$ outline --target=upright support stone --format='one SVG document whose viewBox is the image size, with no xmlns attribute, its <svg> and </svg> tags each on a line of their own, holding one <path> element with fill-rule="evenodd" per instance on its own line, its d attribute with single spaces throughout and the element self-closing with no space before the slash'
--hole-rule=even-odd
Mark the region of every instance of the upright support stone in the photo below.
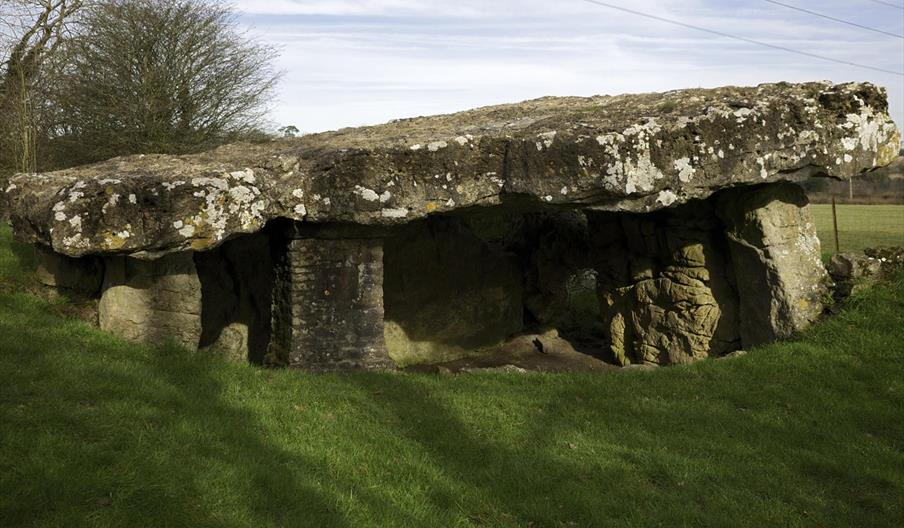
<svg viewBox="0 0 904 528">
<path fill-rule="evenodd" d="M 43 246 L 35 246 L 36 277 L 42 284 L 83 295 L 93 297 L 100 291 L 103 278 L 103 265 L 100 259 L 92 256 L 79 258 L 74 258 L 59 254 Z"/>
<path fill-rule="evenodd" d="M 804 192 L 799 186 L 789 183 L 779 183 L 752 188 L 731 190 L 721 195 L 717 206 L 718 214 L 725 224 L 736 278 L 740 303 L 740 330 L 743 346 L 747 347 L 789 336 L 807 327 L 823 313 L 825 301 L 828 297 L 829 278 L 821 260 L 820 243 L 807 205 L 808 201 Z"/>
<path fill-rule="evenodd" d="M 668 364 L 685 363 L 714 355 L 721 355 L 739 348 L 737 299 L 720 239 L 719 223 L 709 203 L 700 203 L 646 216 L 587 212 L 593 258 L 598 275 L 598 286 L 602 319 L 607 328 L 612 356 L 621 364 Z"/>
<path fill-rule="evenodd" d="M 258 364 L 264 361 L 271 334 L 271 314 L 274 266 L 272 262 L 269 231 L 236 238 L 211 251 L 195 253 L 194 259 L 201 285 L 202 297 L 202 333 L 199 345 L 201 349 L 236 362 L 250 362 Z"/>
<path fill-rule="evenodd" d="M 178 253 L 165 256 L 156 260 L 143 260 L 127 257 L 112 257 L 105 260 L 105 276 L 99 308 L 99 321 L 101 329 L 132 341 L 151 343 L 173 342 L 190 349 L 197 349 L 201 334 L 201 285 L 191 253 Z"/>
<path fill-rule="evenodd" d="M 381 239 L 349 237 L 335 231 L 322 231 L 294 234 L 288 242 L 284 261 L 276 282 L 274 318 L 274 347 L 289 365 L 310 370 L 369 369 L 393 368 L 394 364 L 386 352 L 383 328 L 383 248 Z"/>
</svg>

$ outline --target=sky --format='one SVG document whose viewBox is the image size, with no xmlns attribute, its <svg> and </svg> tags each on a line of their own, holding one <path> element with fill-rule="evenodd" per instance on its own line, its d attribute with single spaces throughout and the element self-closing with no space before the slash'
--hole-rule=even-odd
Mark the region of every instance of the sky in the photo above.
<svg viewBox="0 0 904 528">
<path fill-rule="evenodd" d="M 581 0 L 235 0 L 240 24 L 256 39 L 280 49 L 276 65 L 284 74 L 269 112 L 273 127 L 293 125 L 304 133 L 385 122 L 392 119 L 458 111 L 493 104 L 516 102 L 543 96 L 614 94 L 785 81 L 869 81 L 887 88 L 893 120 L 904 129 L 904 76 L 774 50 L 650 19 Z M 904 72 L 904 40 L 799 12 L 765 0 L 605 0 L 611 4 L 718 31 L 893 72 Z M 786 4 L 891 33 L 904 34 L 904 0 L 780 0 Z M 902 5 L 899 10 L 882 3 Z"/>
</svg>

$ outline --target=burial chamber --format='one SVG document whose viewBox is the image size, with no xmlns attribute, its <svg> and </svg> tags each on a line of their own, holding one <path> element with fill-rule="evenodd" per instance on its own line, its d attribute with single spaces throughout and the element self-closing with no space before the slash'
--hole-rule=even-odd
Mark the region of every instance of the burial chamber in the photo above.
<svg viewBox="0 0 904 528">
<path fill-rule="evenodd" d="M 593 341 L 608 359 L 622 365 L 682 363 L 789 336 L 821 316 L 830 284 L 803 191 L 794 182 L 815 175 L 847 179 L 894 160 L 902 138 L 887 114 L 885 90 L 867 83 L 834 84 L 823 82 L 673 91 L 659 94 L 550 98 L 256 144 L 233 144 L 192 156 L 138 155 L 46 174 L 19 174 L 3 192 L 16 237 L 36 245 L 39 278 L 47 284 L 97 297 L 100 328 L 131 340 L 156 343 L 166 341 L 262 363 L 321 370 L 349 368 L 380 369 L 439 362 L 489 351 L 521 334 L 555 328 L 568 339 Z"/>
</svg>

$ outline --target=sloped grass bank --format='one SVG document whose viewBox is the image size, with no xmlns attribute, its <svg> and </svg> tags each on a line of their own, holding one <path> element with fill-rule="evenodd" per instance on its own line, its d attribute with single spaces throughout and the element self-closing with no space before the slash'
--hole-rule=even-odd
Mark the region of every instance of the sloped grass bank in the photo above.
<svg viewBox="0 0 904 528">
<path fill-rule="evenodd" d="M 133 346 L 57 315 L 52 306 L 9 287 L 0 291 L 0 526 L 348 526 L 902 526 L 904 518 L 904 274 L 856 298 L 848 309 L 795 341 L 757 349 L 743 357 L 650 371 L 598 375 L 480 374 L 449 377 L 409 374 L 312 375 L 290 370 L 261 370 L 175 349 Z M 3 229 L 0 234 L 0 281 L 7 285 L 27 279 Z"/>
</svg>

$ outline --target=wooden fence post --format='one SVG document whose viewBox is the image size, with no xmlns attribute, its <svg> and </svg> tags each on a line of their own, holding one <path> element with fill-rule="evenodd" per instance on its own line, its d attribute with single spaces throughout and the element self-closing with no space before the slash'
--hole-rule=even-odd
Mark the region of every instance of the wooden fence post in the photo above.
<svg viewBox="0 0 904 528">
<path fill-rule="evenodd" d="M 835 250 L 836 254 L 840 252 L 839 240 L 838 225 L 837 221 L 836 204 L 836 199 L 834 195 L 832 197 L 832 208 L 833 226 L 834 232 Z"/>
</svg>

